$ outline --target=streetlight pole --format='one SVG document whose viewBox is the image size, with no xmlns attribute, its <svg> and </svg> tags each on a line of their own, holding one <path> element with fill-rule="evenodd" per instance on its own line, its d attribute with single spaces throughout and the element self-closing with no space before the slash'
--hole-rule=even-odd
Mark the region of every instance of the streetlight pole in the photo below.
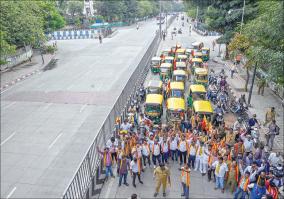
<svg viewBox="0 0 284 199">
<path fill-rule="evenodd" d="M 240 33 L 241 35 L 243 23 L 244 19 L 245 5 L 245 0 L 243 2 L 242 16 L 241 23 Z"/>
<path fill-rule="evenodd" d="M 162 34 L 161 30 L 162 32 L 161 28 L 162 30 L 161 23 L 161 0 L 159 2 L 160 9 L 159 18 L 159 35 L 161 39 Z"/>
<path fill-rule="evenodd" d="M 255 79 L 257 66 L 257 62 L 256 61 L 254 68 L 253 74 L 252 81 L 250 88 L 248 99 L 248 105 L 251 106 L 250 101 L 251 103 L 251 98 L 253 90 L 254 81 Z"/>
<path fill-rule="evenodd" d="M 198 21 L 197 23 L 198 17 L 198 6 L 197 6 L 196 19 L 196 27 L 197 29 L 197 25 Z"/>
</svg>

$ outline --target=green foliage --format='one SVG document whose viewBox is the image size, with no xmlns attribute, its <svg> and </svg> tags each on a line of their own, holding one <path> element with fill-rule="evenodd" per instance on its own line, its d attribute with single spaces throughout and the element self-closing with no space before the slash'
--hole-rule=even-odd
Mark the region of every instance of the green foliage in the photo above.
<svg viewBox="0 0 284 199">
<path fill-rule="evenodd" d="M 76 15 L 81 15 L 83 11 L 84 6 L 84 2 L 82 1 L 72 1 L 74 0 L 68 2 L 68 8 L 67 6 L 68 11 L 72 16 L 73 18 Z"/>
<path fill-rule="evenodd" d="M 16 47 L 13 45 L 8 44 L 6 40 L 6 33 L 1 30 L 0 31 L 0 41 L 1 45 L 0 52 L 0 61 L 1 65 L 6 63 L 5 58 L 8 55 L 12 54 L 16 52 Z"/>
<path fill-rule="evenodd" d="M 43 51 L 44 49 L 44 53 L 54 54 L 57 49 L 55 49 L 57 48 L 51 45 L 47 45 L 46 47 L 45 45 Z"/>
</svg>

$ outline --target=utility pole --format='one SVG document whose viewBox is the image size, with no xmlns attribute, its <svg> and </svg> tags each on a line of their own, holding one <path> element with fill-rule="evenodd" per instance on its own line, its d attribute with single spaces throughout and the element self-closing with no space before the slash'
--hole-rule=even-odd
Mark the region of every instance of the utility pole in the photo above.
<svg viewBox="0 0 284 199">
<path fill-rule="evenodd" d="M 251 106 L 250 101 L 251 103 L 251 98 L 253 90 L 254 82 L 256 74 L 257 64 L 257 63 L 256 61 L 254 68 L 253 74 L 252 81 L 250 88 L 248 99 L 248 105 Z"/>
<path fill-rule="evenodd" d="M 196 19 L 196 27 L 197 29 L 197 25 L 198 21 L 197 22 L 198 18 L 198 6 L 197 6 Z"/>
<path fill-rule="evenodd" d="M 162 26 L 161 21 L 161 0 L 159 2 L 160 9 L 159 18 L 159 35 L 161 39 L 162 35 L 162 31 L 161 33 L 162 29 L 161 24 Z"/>
<path fill-rule="evenodd" d="M 242 16 L 241 23 L 240 33 L 241 35 L 243 23 L 244 19 L 245 5 L 245 0 L 243 2 Z"/>
</svg>

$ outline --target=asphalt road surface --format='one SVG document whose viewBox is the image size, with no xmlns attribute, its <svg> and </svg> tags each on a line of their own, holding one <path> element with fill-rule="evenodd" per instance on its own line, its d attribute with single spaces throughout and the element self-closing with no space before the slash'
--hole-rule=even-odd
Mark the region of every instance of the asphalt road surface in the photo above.
<svg viewBox="0 0 284 199">
<path fill-rule="evenodd" d="M 122 29 L 112 38 L 103 39 L 103 44 L 99 44 L 98 40 L 72 40 L 58 41 L 57 64 L 48 67 L 39 73 L 13 86 L 1 93 L 1 198 L 31 197 L 40 198 L 57 198 L 62 196 L 63 192 L 68 185 L 104 120 L 114 104 L 117 97 L 153 39 L 158 27 L 154 21 L 142 22 L 140 30 L 136 30 L 135 26 Z"/>
</svg>

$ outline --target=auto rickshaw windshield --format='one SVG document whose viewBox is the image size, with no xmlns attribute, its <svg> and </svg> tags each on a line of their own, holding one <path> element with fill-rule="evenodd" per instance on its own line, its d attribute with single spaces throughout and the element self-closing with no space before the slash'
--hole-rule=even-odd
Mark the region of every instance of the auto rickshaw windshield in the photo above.
<svg viewBox="0 0 284 199">
<path fill-rule="evenodd" d="M 156 88 L 158 87 L 154 88 L 156 87 L 148 87 L 147 90 L 147 94 L 156 94 L 161 93 L 161 88 Z"/>
<path fill-rule="evenodd" d="M 160 71 L 163 73 L 167 73 L 169 70 L 169 68 L 160 68 Z"/>
<path fill-rule="evenodd" d="M 206 80 L 207 79 L 207 75 L 200 75 L 196 74 L 195 77 L 196 75 L 196 79 L 201 80 Z"/>
<path fill-rule="evenodd" d="M 160 105 L 156 104 L 146 104 L 145 111 L 150 113 L 157 112 L 161 111 L 161 109 Z"/>
<path fill-rule="evenodd" d="M 184 96 L 183 92 L 184 94 L 184 92 L 180 90 L 178 90 L 174 89 L 176 90 L 171 90 L 171 97 L 183 98 Z"/>
<path fill-rule="evenodd" d="M 179 75 L 175 75 L 174 80 L 175 81 L 183 81 L 185 78 L 185 76 Z"/>
</svg>

